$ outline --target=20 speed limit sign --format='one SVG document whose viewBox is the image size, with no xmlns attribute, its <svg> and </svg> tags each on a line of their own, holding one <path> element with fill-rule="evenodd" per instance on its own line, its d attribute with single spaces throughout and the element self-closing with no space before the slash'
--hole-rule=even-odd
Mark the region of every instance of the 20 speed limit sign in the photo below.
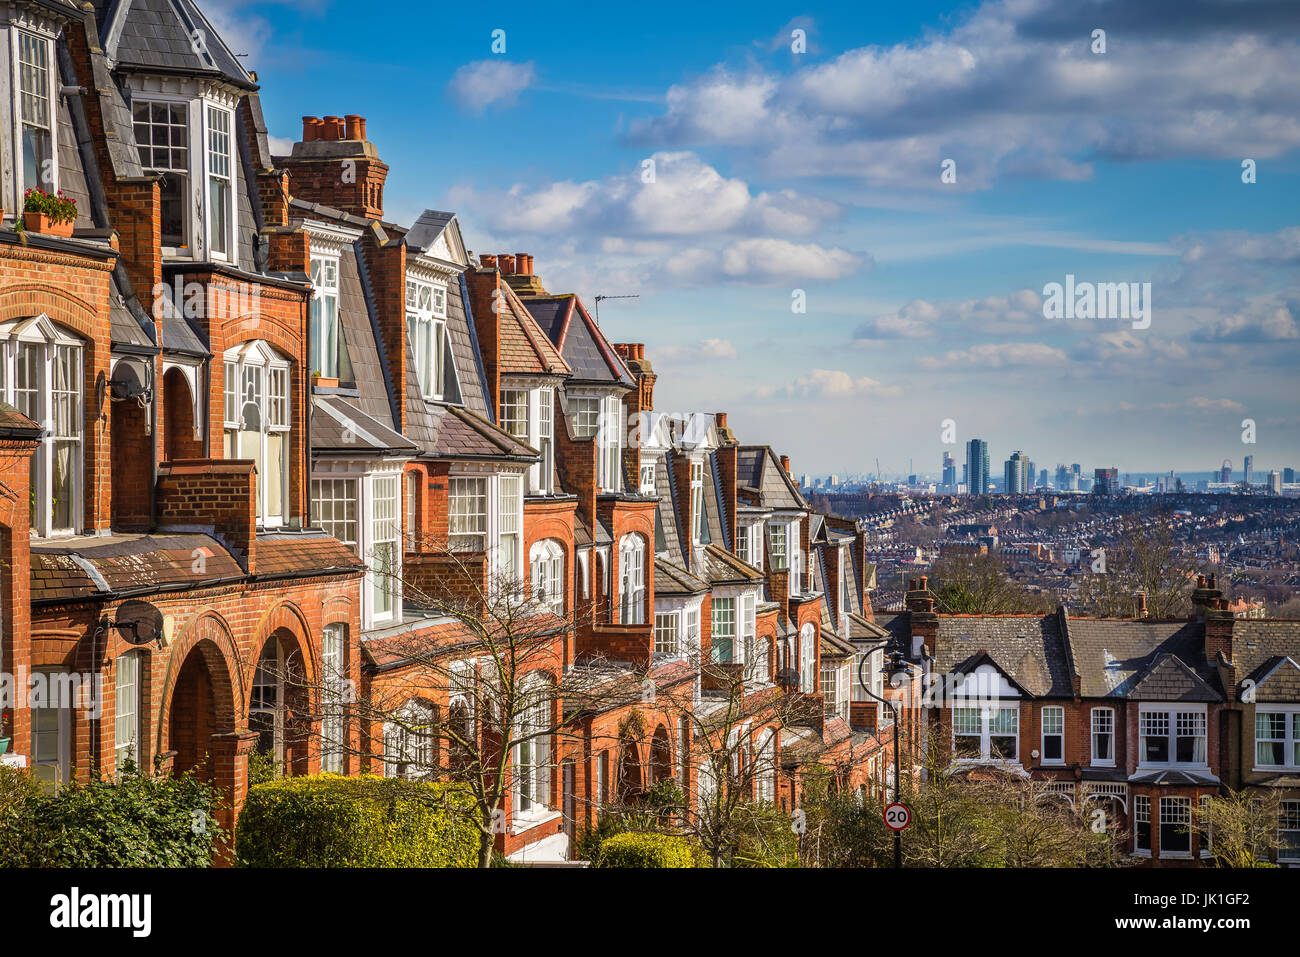
<svg viewBox="0 0 1300 957">
<path fill-rule="evenodd" d="M 902 803 L 891 803 L 885 807 L 883 814 L 884 821 L 889 828 L 897 832 L 901 832 L 911 825 L 911 812 L 909 807 Z"/>
</svg>

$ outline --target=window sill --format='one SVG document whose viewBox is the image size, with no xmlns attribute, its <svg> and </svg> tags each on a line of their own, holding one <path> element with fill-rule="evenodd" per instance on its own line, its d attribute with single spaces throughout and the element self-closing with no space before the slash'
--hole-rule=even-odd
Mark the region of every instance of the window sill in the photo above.
<svg viewBox="0 0 1300 957">
<path fill-rule="evenodd" d="M 1117 766 L 1115 762 L 1111 761 L 1102 761 L 1094 760 L 1090 762 L 1090 767 L 1105 768 L 1114 768 Z"/>
<path fill-rule="evenodd" d="M 1160 854 L 1160 860 L 1192 860 L 1193 856 L 1190 851 L 1184 852 L 1168 852 L 1162 851 Z"/>
<path fill-rule="evenodd" d="M 1146 859 L 1152 859 L 1151 851 L 1146 849 L 1135 849 L 1130 856 Z"/>
<path fill-rule="evenodd" d="M 517 815 L 513 817 L 510 830 L 511 835 L 517 835 L 560 818 L 562 813 L 557 810 L 548 810 L 540 812 L 527 812 L 522 815 Z"/>
</svg>

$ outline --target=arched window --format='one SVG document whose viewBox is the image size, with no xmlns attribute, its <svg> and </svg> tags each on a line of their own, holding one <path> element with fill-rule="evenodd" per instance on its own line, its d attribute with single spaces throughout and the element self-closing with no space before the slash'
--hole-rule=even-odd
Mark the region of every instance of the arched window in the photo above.
<svg viewBox="0 0 1300 957">
<path fill-rule="evenodd" d="M 227 459 L 252 459 L 257 465 L 257 517 L 259 524 L 273 526 L 284 524 L 288 510 L 288 471 L 291 422 L 290 363 L 263 341 L 254 340 L 232 348 L 224 354 L 224 454 Z"/>
<path fill-rule="evenodd" d="M 83 516 L 83 381 L 81 340 L 63 331 L 44 315 L 0 323 L 0 396 L 46 430 L 31 460 L 31 531 L 40 536 L 81 531 Z"/>
<path fill-rule="evenodd" d="M 434 709 L 426 703 L 412 699 L 404 704 L 384 726 L 384 776 L 424 781 L 432 776 L 435 768 L 436 740 Z"/>
<path fill-rule="evenodd" d="M 285 674 L 286 662 L 283 643 L 273 636 L 267 643 L 254 674 L 250 699 L 248 721 L 249 729 L 258 734 L 257 751 L 270 757 L 278 770 L 283 769 L 285 761 Z"/>
<path fill-rule="evenodd" d="M 619 548 L 620 592 L 620 622 L 627 624 L 644 624 L 646 619 L 645 560 L 645 539 L 637 533 L 628 533 L 621 538 Z"/>
<path fill-rule="evenodd" d="M 563 615 L 565 611 L 564 577 L 564 555 L 562 547 L 554 540 L 546 540 L 536 543 L 531 547 L 529 560 L 533 599 L 542 607 L 558 615 Z"/>
</svg>

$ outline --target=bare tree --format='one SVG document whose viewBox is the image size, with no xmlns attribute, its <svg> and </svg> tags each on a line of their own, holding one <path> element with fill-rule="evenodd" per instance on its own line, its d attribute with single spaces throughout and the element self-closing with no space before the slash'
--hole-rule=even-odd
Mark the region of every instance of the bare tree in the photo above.
<svg viewBox="0 0 1300 957">
<path fill-rule="evenodd" d="M 949 614 L 987 614 L 1046 613 L 1053 609 L 1052 601 L 1043 596 L 1032 593 L 1011 580 L 998 557 L 991 554 L 947 556 L 936 562 L 930 573 L 936 584 L 932 588 L 938 612 Z"/>
<path fill-rule="evenodd" d="M 1118 538 L 1106 546 L 1090 566 L 1096 570 L 1084 575 L 1080 582 L 1080 606 L 1090 615 L 1101 617 L 1133 617 L 1136 613 L 1136 593 L 1145 594 L 1148 616 L 1155 618 L 1182 618 L 1191 613 L 1190 599 L 1196 572 L 1193 562 L 1176 544 L 1175 533 L 1166 515 L 1157 515 L 1146 525 L 1139 514 L 1126 514 Z"/>
</svg>

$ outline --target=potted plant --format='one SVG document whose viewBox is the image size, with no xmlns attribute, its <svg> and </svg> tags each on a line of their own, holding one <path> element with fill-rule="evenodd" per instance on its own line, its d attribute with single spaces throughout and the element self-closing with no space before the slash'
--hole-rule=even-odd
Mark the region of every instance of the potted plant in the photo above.
<svg viewBox="0 0 1300 957">
<path fill-rule="evenodd" d="M 29 231 L 67 237 L 72 236 L 73 224 L 77 215 L 76 200 L 64 196 L 61 190 L 54 194 L 47 193 L 37 188 L 30 188 L 25 191 L 23 220 L 25 229 Z"/>
<path fill-rule="evenodd" d="M 11 717 L 10 712 L 7 710 L 0 713 L 0 755 L 4 755 L 7 751 L 11 740 L 10 734 L 11 734 L 10 726 Z"/>
<path fill-rule="evenodd" d="M 338 377 L 331 377 L 323 376 L 319 370 L 315 370 L 312 374 L 312 382 L 314 387 L 318 386 L 324 388 L 337 388 L 339 384 Z"/>
</svg>

